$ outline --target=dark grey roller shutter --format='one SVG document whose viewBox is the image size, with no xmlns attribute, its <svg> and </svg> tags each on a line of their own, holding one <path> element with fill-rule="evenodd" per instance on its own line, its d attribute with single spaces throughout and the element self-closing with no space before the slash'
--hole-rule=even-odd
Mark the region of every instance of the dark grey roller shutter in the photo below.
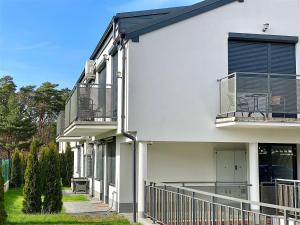
<svg viewBox="0 0 300 225">
<path fill-rule="evenodd" d="M 228 55 L 229 59 L 228 64 L 229 74 L 236 72 L 247 72 L 264 73 L 268 73 L 268 45 L 265 43 L 254 42 L 240 41 L 229 41 Z"/>
<path fill-rule="evenodd" d="M 276 43 L 272 43 L 271 45 L 270 43 L 270 72 L 272 73 L 285 74 L 291 74 L 295 75 L 296 73 L 295 49 L 295 44 Z"/>
</svg>

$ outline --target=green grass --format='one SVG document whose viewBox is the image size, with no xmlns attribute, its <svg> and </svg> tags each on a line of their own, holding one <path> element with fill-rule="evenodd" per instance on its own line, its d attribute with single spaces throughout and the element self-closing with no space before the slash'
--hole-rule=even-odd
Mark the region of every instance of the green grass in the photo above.
<svg viewBox="0 0 300 225">
<path fill-rule="evenodd" d="M 59 214 L 34 215 L 30 215 L 22 213 L 22 206 L 23 198 L 22 189 L 10 189 L 5 195 L 5 204 L 6 210 L 8 214 L 8 224 L 11 225 L 71 225 L 85 225 L 83 224 L 94 225 L 98 224 L 103 225 L 131 225 L 125 218 L 115 215 L 116 216 L 72 216 L 67 214 L 63 212 Z"/>
<path fill-rule="evenodd" d="M 64 196 L 63 197 L 63 202 L 76 202 L 83 201 L 87 201 L 89 200 L 87 196 L 85 195 L 66 195 Z"/>
</svg>

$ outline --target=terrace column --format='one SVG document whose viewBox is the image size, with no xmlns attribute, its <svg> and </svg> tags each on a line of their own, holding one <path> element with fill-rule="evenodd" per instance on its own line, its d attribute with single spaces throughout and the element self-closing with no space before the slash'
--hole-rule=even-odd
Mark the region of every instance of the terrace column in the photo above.
<svg viewBox="0 0 300 225">
<path fill-rule="evenodd" d="M 259 162 L 258 147 L 258 143 L 249 143 L 249 181 L 252 186 L 250 188 L 250 200 L 252 201 L 259 202 L 260 200 L 260 195 L 259 176 Z M 259 207 L 258 207 L 254 205 L 251 206 L 252 210 L 259 210 Z"/>
<path fill-rule="evenodd" d="M 141 142 L 139 143 L 138 144 L 138 215 L 139 217 L 143 217 L 144 209 L 144 182 L 146 178 L 147 180 L 147 143 Z"/>
</svg>

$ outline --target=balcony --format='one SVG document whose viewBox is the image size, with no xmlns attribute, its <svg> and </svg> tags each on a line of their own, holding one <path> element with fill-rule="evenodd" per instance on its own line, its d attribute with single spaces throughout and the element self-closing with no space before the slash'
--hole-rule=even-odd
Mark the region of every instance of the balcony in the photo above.
<svg viewBox="0 0 300 225">
<path fill-rule="evenodd" d="M 117 129 L 117 115 L 116 104 L 112 104 L 112 89 L 111 85 L 87 84 L 78 84 L 73 90 L 66 104 L 64 113 L 59 116 L 57 122 L 57 135 L 61 137 L 71 137 L 94 136 L 111 131 Z"/>
<path fill-rule="evenodd" d="M 216 121 L 216 127 L 267 127 L 296 128 L 300 128 L 300 76 L 295 75 L 277 74 L 247 73 L 235 73 L 219 80 L 220 106 L 220 111 Z"/>
</svg>

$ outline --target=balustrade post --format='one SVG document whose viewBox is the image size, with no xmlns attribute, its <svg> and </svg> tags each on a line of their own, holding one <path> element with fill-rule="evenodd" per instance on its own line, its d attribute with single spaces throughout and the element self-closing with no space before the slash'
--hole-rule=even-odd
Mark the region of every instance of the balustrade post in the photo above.
<svg viewBox="0 0 300 225">
<path fill-rule="evenodd" d="M 155 188 L 156 184 L 155 183 L 152 184 L 153 186 L 152 185 L 153 189 L 153 224 L 157 223 L 156 222 L 156 201 L 157 203 L 156 194 L 156 189 Z"/>
<path fill-rule="evenodd" d="M 196 211 L 195 207 L 196 209 L 195 204 L 195 192 L 193 192 L 192 195 L 192 215 L 193 225 L 197 224 L 196 223 Z"/>
</svg>

